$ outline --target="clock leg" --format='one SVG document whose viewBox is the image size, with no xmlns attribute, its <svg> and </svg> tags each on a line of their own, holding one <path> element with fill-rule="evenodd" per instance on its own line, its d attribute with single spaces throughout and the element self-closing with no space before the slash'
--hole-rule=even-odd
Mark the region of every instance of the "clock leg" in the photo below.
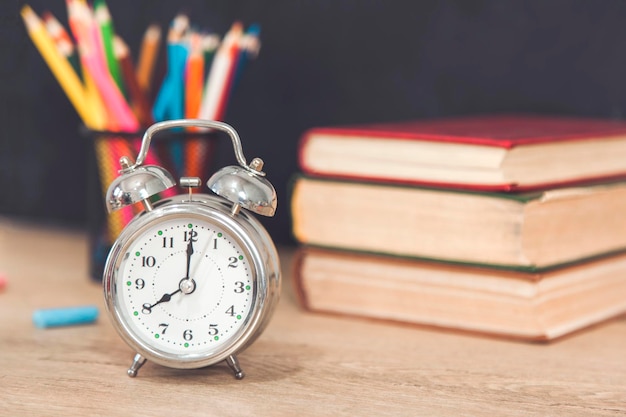
<svg viewBox="0 0 626 417">
<path fill-rule="evenodd" d="M 230 355 L 226 360 L 226 361 L 228 365 L 234 373 L 235 378 L 241 380 L 239 379 L 243 379 L 245 375 L 241 368 L 237 359 L 235 355 Z"/>
<path fill-rule="evenodd" d="M 133 360 L 133 362 L 129 369 L 128 369 L 127 373 L 129 377 L 134 377 L 136 376 L 139 369 L 143 366 L 146 361 L 146 358 L 142 357 L 140 354 L 136 354 Z"/>
</svg>

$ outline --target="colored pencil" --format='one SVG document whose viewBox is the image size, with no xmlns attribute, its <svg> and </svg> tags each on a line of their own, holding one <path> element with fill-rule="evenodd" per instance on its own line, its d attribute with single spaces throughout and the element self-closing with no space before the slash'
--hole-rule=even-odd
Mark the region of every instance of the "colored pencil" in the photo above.
<svg viewBox="0 0 626 417">
<path fill-rule="evenodd" d="M 190 44 L 190 52 L 186 70 L 185 89 L 185 118 L 198 118 L 200 107 L 202 99 L 205 69 L 204 36 L 197 33 L 192 33 L 189 40 Z M 202 172 L 201 162 L 204 161 L 206 140 L 202 137 L 193 136 L 189 136 L 186 141 L 185 154 L 185 171 L 186 175 L 194 177 L 202 177 Z M 198 129 L 189 129 L 189 131 L 198 131 Z"/>
<path fill-rule="evenodd" d="M 186 163 L 185 161 L 186 172 L 188 176 L 198 177 L 203 178 L 207 173 L 205 168 L 213 147 L 212 141 L 205 135 L 190 135 L 186 143 L 185 155 Z M 203 71 L 200 82 L 202 84 L 207 77 L 216 51 L 220 44 L 220 37 L 216 34 L 202 34 L 201 46 L 203 57 Z M 198 117 L 202 100 L 202 96 L 198 99 L 200 100 L 194 117 Z M 197 89 L 205 94 L 203 85 Z M 203 129 L 189 129 L 193 131 L 199 132 Z M 189 100 L 189 92 L 186 92 L 187 96 L 187 100 Z M 188 72 L 188 82 L 189 80 L 189 70 Z"/>
<path fill-rule="evenodd" d="M 88 126 L 94 126 L 93 117 L 89 112 L 86 105 L 84 89 L 78 76 L 66 58 L 61 55 L 41 20 L 29 5 L 25 5 L 21 10 L 21 15 L 24 21 L 28 34 L 67 96 L 84 123 Z"/>
<path fill-rule="evenodd" d="M 116 35 L 113 43 L 115 58 L 119 65 L 120 69 L 122 75 L 130 97 L 132 108 L 138 120 L 143 127 L 152 124 L 153 120 L 151 114 L 149 103 L 144 93 L 141 89 L 137 81 L 134 66 L 131 60 L 129 48 L 122 38 Z"/>
<path fill-rule="evenodd" d="M 73 41 L 63 26 L 55 16 L 50 12 L 46 10 L 41 17 L 47 31 L 53 40 L 59 51 L 70 63 L 78 76 L 81 77 L 82 71 L 80 67 L 80 62 Z"/>
<path fill-rule="evenodd" d="M 185 81 L 185 118 L 197 118 L 199 113 L 200 106 L 202 98 L 204 67 L 204 56 L 202 48 L 202 36 L 197 33 L 192 33 L 189 40 L 190 46 L 190 53 L 187 61 Z"/>
<path fill-rule="evenodd" d="M 83 72 L 84 85 L 85 91 L 85 100 L 90 111 L 94 118 L 93 126 L 88 126 L 94 130 L 114 130 L 114 128 L 109 121 L 111 120 L 106 106 L 90 73 L 85 69 Z"/>
<path fill-rule="evenodd" d="M 51 12 L 45 12 L 42 16 L 47 30 L 53 39 L 59 51 L 70 63 L 77 74 L 82 74 L 84 88 L 85 104 L 89 113 L 92 118 L 90 129 L 97 130 L 102 130 L 106 128 L 107 124 L 107 115 L 103 104 L 88 72 L 82 69 L 79 57 L 77 53 L 72 40 L 66 30 Z"/>
<path fill-rule="evenodd" d="M 151 91 L 152 81 L 156 61 L 160 45 L 161 35 L 161 29 L 157 24 L 152 24 L 147 29 L 143 38 L 136 70 L 136 75 L 137 81 L 144 94 L 148 95 Z"/>
<path fill-rule="evenodd" d="M 243 25 L 239 22 L 235 22 L 225 37 L 214 57 L 209 74 L 206 81 L 205 92 L 199 115 L 200 119 L 217 120 L 222 120 L 224 115 L 230 89 L 234 76 L 239 50 L 239 43 L 243 33 Z"/>
<path fill-rule="evenodd" d="M 221 41 L 220 37 L 216 34 L 211 33 L 203 35 L 203 43 L 204 63 L 204 72 L 203 79 L 206 80 L 210 71 L 213 59 L 216 52 L 220 45 Z"/>
<path fill-rule="evenodd" d="M 188 52 L 187 47 L 183 40 L 189 24 L 188 17 L 182 14 L 176 16 L 173 21 L 168 32 L 167 47 L 167 71 L 160 90 L 156 97 L 153 109 L 153 117 L 155 121 L 180 118 L 184 117 L 184 74 Z"/>
<path fill-rule="evenodd" d="M 168 32 L 167 47 L 167 73 L 155 101 L 152 112 L 155 121 L 161 121 L 171 119 L 183 119 L 185 114 L 184 105 L 184 76 L 188 53 L 188 49 L 184 39 L 189 27 L 189 18 L 183 14 L 179 14 L 173 20 Z M 185 160 L 183 143 L 177 139 L 172 139 L 170 143 L 170 156 L 176 176 L 184 175 L 184 166 Z"/>
<path fill-rule="evenodd" d="M 75 0 L 67 0 L 70 26 L 78 43 L 81 60 L 84 66 L 90 73 L 102 99 L 106 104 L 109 117 L 109 128 L 116 131 L 133 132 L 139 130 L 139 124 L 130 107 L 108 71 L 105 61 L 99 29 L 95 22 L 93 15 L 87 5 Z"/>
<path fill-rule="evenodd" d="M 121 70 L 116 58 L 113 45 L 114 41 L 115 33 L 114 27 L 108 7 L 104 0 L 94 0 L 93 7 L 95 20 L 97 23 L 99 28 L 107 65 L 107 67 L 112 77 L 122 94 L 126 96 L 125 86 Z"/>
<path fill-rule="evenodd" d="M 241 39 L 241 46 L 239 56 L 238 55 L 237 67 L 235 71 L 235 77 L 233 81 L 233 86 L 230 93 L 232 94 L 232 90 L 239 82 L 249 61 L 255 59 L 259 54 L 261 45 L 259 40 L 260 32 L 260 25 L 255 24 L 250 26 Z"/>
</svg>

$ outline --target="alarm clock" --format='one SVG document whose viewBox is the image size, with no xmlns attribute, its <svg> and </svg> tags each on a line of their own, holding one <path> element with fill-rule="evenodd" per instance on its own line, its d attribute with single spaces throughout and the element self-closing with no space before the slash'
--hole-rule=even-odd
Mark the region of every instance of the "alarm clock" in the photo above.
<svg viewBox="0 0 626 417">
<path fill-rule="evenodd" d="M 225 361 L 239 380 L 245 376 L 236 357 L 257 338 L 267 325 L 278 302 L 281 280 L 279 258 L 273 240 L 252 213 L 264 216 L 274 216 L 277 201 L 275 189 L 265 177 L 262 159 L 255 158 L 248 164 L 243 154 L 238 134 L 229 124 L 210 120 L 182 119 L 156 123 L 146 130 L 135 163 L 128 157 L 122 157 L 120 175 L 109 187 L 106 196 L 106 205 L 109 212 L 134 204 L 142 204 L 142 210 L 127 224 L 113 244 L 105 264 L 103 283 L 106 310 L 118 334 L 136 353 L 127 374 L 133 378 L 147 360 L 169 367 L 187 369 L 204 367 Z M 154 197 L 177 184 L 171 174 L 163 166 L 143 165 L 153 136 L 161 131 L 188 127 L 202 128 L 226 133 L 231 139 L 238 165 L 224 167 L 211 176 L 206 184 L 213 194 L 194 193 L 193 189 L 202 186 L 202 179 L 194 177 L 182 177 L 179 182 L 188 192 L 160 200 Z"/>
</svg>

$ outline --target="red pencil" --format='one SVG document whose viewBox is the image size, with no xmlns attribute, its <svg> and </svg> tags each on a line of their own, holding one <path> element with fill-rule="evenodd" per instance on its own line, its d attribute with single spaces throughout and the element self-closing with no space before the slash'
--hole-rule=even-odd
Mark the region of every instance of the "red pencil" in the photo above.
<svg viewBox="0 0 626 417">
<path fill-rule="evenodd" d="M 119 65 L 123 77 L 124 83 L 130 95 L 131 102 L 131 106 L 137 118 L 142 126 L 148 126 L 153 123 L 149 102 L 139 85 L 136 77 L 136 73 L 130 55 L 129 49 L 127 45 L 120 36 L 115 35 L 113 43 L 114 53 Z"/>
</svg>

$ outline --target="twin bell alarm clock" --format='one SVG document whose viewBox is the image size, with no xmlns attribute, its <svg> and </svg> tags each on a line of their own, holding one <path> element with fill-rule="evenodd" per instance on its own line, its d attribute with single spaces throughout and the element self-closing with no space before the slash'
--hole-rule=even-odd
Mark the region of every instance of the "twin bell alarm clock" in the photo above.
<svg viewBox="0 0 626 417">
<path fill-rule="evenodd" d="M 259 336 L 268 323 L 279 298 L 281 276 L 278 254 L 268 233 L 251 213 L 272 217 L 276 209 L 276 192 L 262 170 L 263 160 L 255 158 L 248 164 L 243 154 L 238 134 L 230 125 L 221 122 L 205 120 L 185 119 L 156 123 L 145 131 L 136 163 L 125 157 L 121 158 L 120 176 L 109 186 L 105 203 L 109 212 L 140 202 L 144 209 L 128 223 L 112 246 L 105 265 L 103 284 L 107 311 L 119 335 L 136 353 L 127 374 L 133 378 L 146 360 L 172 368 L 199 368 L 226 361 L 238 380 L 245 376 L 236 357 Z M 201 178 L 181 177 L 179 184 L 189 192 L 154 202 L 156 195 L 176 185 L 172 175 L 161 166 L 143 165 L 153 136 L 164 130 L 188 127 L 204 128 L 227 133 L 231 140 L 238 165 L 221 168 L 206 182 L 213 195 L 191 192 L 202 185 Z"/>
</svg>

